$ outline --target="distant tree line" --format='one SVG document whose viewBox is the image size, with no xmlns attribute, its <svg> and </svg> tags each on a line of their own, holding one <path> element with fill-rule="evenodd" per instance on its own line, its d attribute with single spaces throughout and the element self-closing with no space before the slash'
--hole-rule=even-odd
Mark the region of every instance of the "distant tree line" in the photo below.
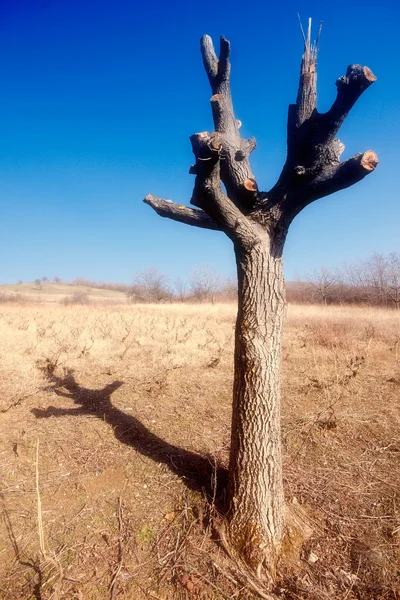
<svg viewBox="0 0 400 600">
<path fill-rule="evenodd" d="M 320 267 L 307 274 L 303 279 L 287 283 L 287 300 L 292 303 L 341 304 L 365 304 L 400 309 L 400 253 L 393 252 L 387 255 L 373 254 L 369 259 L 335 268 Z M 134 303 L 199 302 L 235 301 L 237 297 L 237 281 L 225 278 L 213 268 L 208 266 L 200 266 L 193 269 L 186 280 L 179 277 L 172 279 L 156 268 L 148 268 L 137 273 L 132 284 L 101 282 L 80 277 L 68 282 L 63 281 L 57 276 L 51 280 L 46 277 L 37 278 L 33 283 L 36 290 L 41 290 L 44 283 L 58 283 L 85 288 L 88 293 L 94 288 L 122 292 Z"/>
<path fill-rule="evenodd" d="M 335 268 L 322 267 L 313 271 L 306 276 L 304 281 L 299 281 L 289 287 L 288 292 L 288 301 L 295 302 L 330 304 L 365 304 L 400 309 L 400 253 L 393 252 L 387 255 L 375 254 L 366 260 Z"/>
<path fill-rule="evenodd" d="M 237 287 L 235 282 L 228 279 L 224 279 L 215 269 L 206 266 L 194 268 L 186 281 L 179 277 L 174 280 L 169 278 L 155 268 L 150 268 L 140 272 L 136 276 L 133 283 L 128 292 L 128 296 L 132 302 L 204 302 L 227 301 L 236 299 L 237 293 Z"/>
</svg>

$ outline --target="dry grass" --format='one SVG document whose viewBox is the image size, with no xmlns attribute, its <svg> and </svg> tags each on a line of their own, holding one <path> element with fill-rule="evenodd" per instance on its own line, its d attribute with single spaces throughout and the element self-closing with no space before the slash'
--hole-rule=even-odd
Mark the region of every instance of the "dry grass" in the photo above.
<svg viewBox="0 0 400 600">
<path fill-rule="evenodd" d="M 0 523 L 0 599 L 112 599 L 255 598 L 212 537 L 210 522 L 214 507 L 215 482 L 228 458 L 233 351 L 234 307 L 229 305 L 202 306 L 24 306 L 1 305 L 0 310 L 0 357 L 2 368 L 0 403 L 0 487 L 2 519 Z M 275 594 L 286 599 L 395 599 L 400 597 L 400 440 L 400 315 L 379 309 L 290 306 L 285 334 L 283 385 L 283 437 L 287 502 L 298 502 L 306 509 L 314 530 L 296 578 L 283 575 Z M 41 551 L 38 534 L 38 496 L 41 502 L 42 533 L 46 556 Z M 40 451 L 37 463 L 37 439 Z"/>
</svg>

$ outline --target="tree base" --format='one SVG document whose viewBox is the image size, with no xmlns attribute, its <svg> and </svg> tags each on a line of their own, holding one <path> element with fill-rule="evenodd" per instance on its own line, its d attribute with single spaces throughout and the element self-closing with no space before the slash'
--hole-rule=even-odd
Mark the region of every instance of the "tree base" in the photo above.
<svg viewBox="0 0 400 600">
<path fill-rule="evenodd" d="M 285 505 L 285 527 L 284 534 L 281 545 L 281 550 L 277 565 L 277 571 L 280 573 L 293 574 L 299 571 L 302 566 L 302 553 L 304 545 L 311 537 L 313 533 L 308 516 L 305 509 L 294 498 L 290 505 Z"/>
<path fill-rule="evenodd" d="M 229 524 L 226 520 L 214 526 L 219 538 L 219 543 L 233 561 L 240 574 L 250 587 L 263 598 L 270 600 L 276 600 L 270 592 L 275 586 L 279 575 L 292 576 L 296 574 L 302 569 L 303 565 L 301 556 L 304 545 L 310 538 L 313 532 L 305 510 L 295 501 L 285 507 L 285 523 L 284 534 L 279 546 L 278 552 L 263 547 L 255 542 L 250 550 L 248 546 L 243 553 L 243 548 L 234 543 L 230 534 Z"/>
</svg>

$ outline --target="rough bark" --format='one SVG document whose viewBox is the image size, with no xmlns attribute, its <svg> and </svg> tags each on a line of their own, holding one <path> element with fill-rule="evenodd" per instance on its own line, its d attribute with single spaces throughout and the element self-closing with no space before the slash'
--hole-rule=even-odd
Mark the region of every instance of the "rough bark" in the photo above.
<svg viewBox="0 0 400 600">
<path fill-rule="evenodd" d="M 280 418 L 280 364 L 282 331 L 285 306 L 285 292 L 281 258 L 272 257 L 268 239 L 249 250 L 236 248 L 239 300 L 235 341 L 235 369 L 230 463 L 228 529 L 229 542 L 257 574 L 259 578 L 265 577 L 265 570 L 272 570 L 279 555 L 284 527 L 284 502 L 282 480 Z"/>
<path fill-rule="evenodd" d="M 282 268 L 282 252 L 291 221 L 309 203 L 358 182 L 375 169 L 379 161 L 373 150 L 361 153 L 342 163 L 340 159 L 344 146 L 335 136 L 351 108 L 360 96 L 376 79 L 369 68 L 352 64 L 337 82 L 337 98 L 326 114 L 318 114 L 316 93 L 318 40 L 312 45 L 310 20 L 305 42 L 296 104 L 289 106 L 287 133 L 287 158 L 278 181 L 269 192 L 260 192 L 250 166 L 249 157 L 256 145 L 254 137 L 244 141 L 239 134 L 240 122 L 235 118 L 230 85 L 230 44 L 225 38 L 221 38 L 220 54 L 217 58 L 210 36 L 204 36 L 201 41 L 201 53 L 212 91 L 211 103 L 215 132 L 203 132 L 190 137 L 196 163 L 189 169 L 196 177 L 191 203 L 203 210 L 195 210 L 150 196 L 144 200 L 161 215 L 191 225 L 223 231 L 233 241 L 238 269 L 238 314 L 236 328 L 234 395 L 228 496 L 229 506 L 225 525 L 221 530 L 232 555 L 243 561 L 260 580 L 269 573 L 273 579 L 276 563 L 285 545 L 286 535 L 292 537 L 293 529 L 286 516 L 282 483 L 280 433 L 280 396 L 279 389 L 282 331 L 285 302 Z"/>
</svg>

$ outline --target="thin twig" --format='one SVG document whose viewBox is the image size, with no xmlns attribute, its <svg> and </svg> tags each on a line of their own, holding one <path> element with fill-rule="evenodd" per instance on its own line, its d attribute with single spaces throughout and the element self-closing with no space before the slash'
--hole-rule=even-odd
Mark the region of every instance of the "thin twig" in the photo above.
<svg viewBox="0 0 400 600">
<path fill-rule="evenodd" d="M 40 551 L 43 558 L 47 559 L 44 541 L 44 537 L 42 517 L 41 502 L 39 483 L 39 466 L 38 468 L 39 460 L 39 439 L 38 437 L 36 447 L 36 484 L 37 506 L 37 515 L 38 527 L 39 541 Z"/>
<path fill-rule="evenodd" d="M 119 495 L 118 500 L 117 514 L 119 534 L 118 541 L 118 565 L 114 573 L 109 586 L 110 600 L 114 600 L 117 587 L 116 582 L 122 568 L 124 555 L 123 551 L 122 538 L 123 525 L 122 510 L 122 505 L 121 498 Z"/>
<path fill-rule="evenodd" d="M 231 600 L 231 596 L 227 596 L 223 591 L 222 589 L 217 586 L 211 581 L 206 577 L 203 575 L 196 569 L 191 565 L 188 565 L 190 571 L 194 572 L 200 578 L 214 589 L 219 592 L 222 596 L 222 597 L 228 599 L 226 600 Z"/>
<path fill-rule="evenodd" d="M 55 568 L 58 573 L 58 578 L 54 585 L 54 591 L 51 597 L 54 600 L 58 600 L 61 590 L 64 574 L 60 561 L 55 557 L 48 554 L 45 548 L 43 524 L 39 480 L 39 438 L 37 438 L 36 451 L 36 466 L 35 464 L 36 479 L 37 512 L 39 544 L 41 555 L 45 562 L 43 566 L 39 565 L 38 569 L 41 573 L 48 562 Z"/>
<path fill-rule="evenodd" d="M 297 13 L 298 18 L 301 31 L 304 43 L 305 47 L 306 45 L 306 39 L 304 31 L 301 20 L 299 13 Z"/>
</svg>

